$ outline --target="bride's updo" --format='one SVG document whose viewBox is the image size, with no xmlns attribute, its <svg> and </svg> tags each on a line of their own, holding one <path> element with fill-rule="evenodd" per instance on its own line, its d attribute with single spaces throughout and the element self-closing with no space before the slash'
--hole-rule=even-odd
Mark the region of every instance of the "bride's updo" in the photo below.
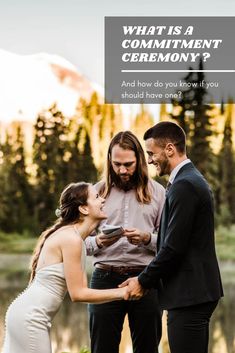
<svg viewBox="0 0 235 353">
<path fill-rule="evenodd" d="M 57 208 L 55 212 L 58 218 L 59 218 L 68 224 L 75 222 L 78 222 L 81 217 L 81 215 L 78 208 L 80 205 L 85 205 L 87 204 L 88 194 L 88 187 L 90 184 L 84 182 L 81 182 L 77 183 L 72 183 L 67 186 L 63 191 L 60 197 L 59 204 L 59 208 Z"/>
</svg>

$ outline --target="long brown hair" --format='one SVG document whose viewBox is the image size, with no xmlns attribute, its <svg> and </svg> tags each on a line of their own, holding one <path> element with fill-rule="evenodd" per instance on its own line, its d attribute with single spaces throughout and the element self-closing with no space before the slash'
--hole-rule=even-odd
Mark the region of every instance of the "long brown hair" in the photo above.
<svg viewBox="0 0 235 353">
<path fill-rule="evenodd" d="M 81 205 L 87 205 L 89 183 L 80 182 L 78 183 L 71 183 L 62 191 L 59 202 L 59 207 L 56 211 L 59 218 L 54 224 L 54 225 L 47 229 L 41 234 L 39 238 L 36 246 L 33 253 L 30 266 L 31 270 L 30 283 L 35 276 L 37 266 L 39 257 L 42 249 L 47 238 L 57 230 L 62 227 L 67 225 L 74 224 L 82 220 L 82 216 L 78 208 Z"/>
<path fill-rule="evenodd" d="M 125 150 L 130 150 L 134 151 L 137 161 L 136 170 L 134 174 L 135 178 L 135 183 L 136 197 L 138 202 L 147 204 L 151 202 L 151 194 L 149 188 L 148 181 L 149 181 L 147 165 L 142 146 L 137 138 L 132 132 L 128 131 L 122 131 L 115 135 L 111 141 L 108 149 L 107 158 L 106 172 L 105 178 L 105 182 L 104 186 L 100 189 L 101 196 L 105 198 L 110 193 L 113 183 L 115 184 L 115 173 L 112 166 L 111 160 L 111 156 L 112 150 L 115 145 L 118 145 Z"/>
</svg>

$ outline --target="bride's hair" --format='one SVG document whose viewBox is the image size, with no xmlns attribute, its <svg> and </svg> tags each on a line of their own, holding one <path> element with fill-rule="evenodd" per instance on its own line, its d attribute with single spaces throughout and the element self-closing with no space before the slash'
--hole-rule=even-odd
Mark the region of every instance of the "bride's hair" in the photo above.
<svg viewBox="0 0 235 353">
<path fill-rule="evenodd" d="M 89 183 L 81 182 L 76 183 L 71 183 L 62 191 L 59 202 L 59 207 L 56 211 L 59 218 L 54 225 L 44 231 L 40 236 L 37 243 L 32 256 L 31 261 L 30 267 L 31 271 L 30 282 L 32 281 L 35 276 L 38 261 L 41 251 L 46 240 L 50 235 L 60 228 L 64 226 L 76 223 L 83 220 L 83 215 L 79 211 L 79 205 L 87 205 Z"/>
</svg>

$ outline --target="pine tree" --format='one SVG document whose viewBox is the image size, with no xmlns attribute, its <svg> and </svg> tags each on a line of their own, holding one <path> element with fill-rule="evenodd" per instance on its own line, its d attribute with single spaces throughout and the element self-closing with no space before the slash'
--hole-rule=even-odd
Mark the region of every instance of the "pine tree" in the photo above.
<svg viewBox="0 0 235 353">
<path fill-rule="evenodd" d="M 186 132 L 188 145 L 188 153 L 193 162 L 196 166 L 206 178 L 212 186 L 214 182 L 216 173 L 214 169 L 215 163 L 215 156 L 211 148 L 210 140 L 213 133 L 211 122 L 211 112 L 212 107 L 206 103 L 206 99 L 207 91 L 201 83 L 201 82 L 205 81 L 205 74 L 200 71 L 196 72 L 189 72 L 184 81 L 189 84 L 189 88 L 182 92 L 182 98 L 177 101 L 173 101 L 173 112 L 172 116 Z M 199 63 L 199 70 L 203 70 L 202 58 Z"/>
<path fill-rule="evenodd" d="M 75 182 L 82 181 L 83 179 L 83 157 L 80 151 L 79 146 L 81 138 L 82 133 L 82 129 L 83 128 L 79 127 L 76 134 L 74 138 L 70 143 L 70 150 L 71 156 L 68 163 L 68 182 Z"/>
<path fill-rule="evenodd" d="M 232 139 L 232 130 L 231 123 L 233 102 L 230 100 L 228 105 L 226 121 L 225 122 L 223 140 L 221 150 L 219 154 L 219 169 L 220 191 L 219 197 L 220 201 L 220 220 L 222 224 L 228 225 L 235 221 L 235 180 L 234 157 L 234 153 Z"/>
<path fill-rule="evenodd" d="M 8 188 L 9 180 L 10 158 L 12 149 L 9 140 L 9 136 L 10 135 L 6 134 L 6 139 L 5 143 L 1 143 L 0 150 L 0 157 L 1 155 L 0 162 L 0 205 L 1 203 L 0 212 L 0 229 L 7 231 L 9 230 L 8 227 L 10 212 L 10 208 L 7 190 Z"/>
<path fill-rule="evenodd" d="M 1 225 L 4 230 L 8 232 L 12 232 L 15 231 L 22 234 L 25 230 L 32 229 L 33 225 L 32 219 L 33 213 L 32 188 L 28 181 L 29 177 L 26 171 L 24 143 L 24 138 L 20 126 L 17 127 L 15 140 L 9 141 L 11 140 L 8 134 L 3 150 L 3 159 L 2 172 L 3 176 L 2 181 L 1 198 L 4 202 L 3 213 L 1 216 Z"/>
<path fill-rule="evenodd" d="M 62 113 L 58 110 L 56 104 L 47 111 L 42 112 L 38 117 L 35 126 L 35 138 L 33 147 L 34 151 L 34 157 L 33 159 L 36 166 L 36 216 L 38 220 L 40 231 L 49 225 L 50 225 L 55 218 L 54 213 L 57 206 L 59 196 L 62 190 L 68 183 L 69 178 L 68 171 L 68 164 L 71 156 L 69 143 L 67 137 L 67 125 L 66 120 Z"/>
<path fill-rule="evenodd" d="M 93 183 L 97 181 L 97 170 L 94 164 L 93 159 L 91 152 L 90 138 L 88 134 L 86 131 L 85 140 L 82 156 L 82 166 L 81 173 L 83 180 L 84 181 Z"/>
</svg>

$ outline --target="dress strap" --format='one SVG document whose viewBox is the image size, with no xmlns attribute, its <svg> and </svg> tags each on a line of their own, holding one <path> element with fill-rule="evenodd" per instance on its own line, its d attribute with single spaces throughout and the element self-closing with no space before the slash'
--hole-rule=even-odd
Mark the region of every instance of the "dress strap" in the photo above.
<svg viewBox="0 0 235 353">
<path fill-rule="evenodd" d="M 76 233 L 77 234 L 78 234 L 82 241 L 82 246 L 81 261 L 82 268 L 85 272 L 86 264 L 86 248 L 85 243 L 80 234 L 76 226 L 74 224 L 74 229 Z"/>
</svg>

